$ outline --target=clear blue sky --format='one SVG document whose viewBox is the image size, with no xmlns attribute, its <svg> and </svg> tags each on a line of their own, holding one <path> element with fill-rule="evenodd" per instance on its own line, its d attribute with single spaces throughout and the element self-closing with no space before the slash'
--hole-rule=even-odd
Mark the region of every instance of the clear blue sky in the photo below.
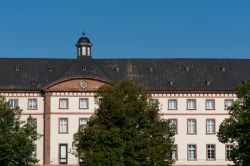
<svg viewBox="0 0 250 166">
<path fill-rule="evenodd" d="M 29 57 L 68 58 L 76 58 L 76 53 L 75 44 L 82 32 L 83 26 L 93 45 L 93 58 L 187 58 L 246 58 L 250 59 L 250 0 L 1 0 L 0 5 L 0 57 Z"/>
</svg>

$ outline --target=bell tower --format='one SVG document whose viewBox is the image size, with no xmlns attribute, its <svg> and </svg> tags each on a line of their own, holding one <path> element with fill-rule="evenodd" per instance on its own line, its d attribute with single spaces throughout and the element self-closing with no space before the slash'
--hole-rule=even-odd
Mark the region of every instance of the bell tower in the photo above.
<svg viewBox="0 0 250 166">
<path fill-rule="evenodd" d="M 77 57 L 91 57 L 91 47 L 92 45 L 89 39 L 84 32 L 83 34 L 82 32 L 82 36 L 79 39 L 76 45 L 77 49 Z"/>
</svg>

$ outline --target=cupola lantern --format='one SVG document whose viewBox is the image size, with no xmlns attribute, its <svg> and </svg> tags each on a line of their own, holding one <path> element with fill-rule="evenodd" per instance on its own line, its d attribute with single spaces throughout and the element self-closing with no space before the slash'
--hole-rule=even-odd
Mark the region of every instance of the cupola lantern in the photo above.
<svg viewBox="0 0 250 166">
<path fill-rule="evenodd" d="M 87 37 L 85 33 L 83 33 L 81 37 L 79 39 L 76 45 L 77 49 L 77 56 L 80 57 L 91 56 L 91 47 L 92 45 L 88 37 Z"/>
</svg>

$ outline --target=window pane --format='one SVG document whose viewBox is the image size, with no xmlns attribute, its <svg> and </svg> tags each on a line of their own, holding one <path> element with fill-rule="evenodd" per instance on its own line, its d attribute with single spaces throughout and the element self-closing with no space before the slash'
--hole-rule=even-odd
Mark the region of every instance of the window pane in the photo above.
<svg viewBox="0 0 250 166">
<path fill-rule="evenodd" d="M 194 99 L 188 99 L 187 102 L 187 109 L 196 109 L 196 100 Z"/>
<path fill-rule="evenodd" d="M 88 107 L 88 99 L 80 99 L 80 109 L 87 109 Z"/>
<path fill-rule="evenodd" d="M 60 124 L 59 129 L 59 133 L 67 133 L 68 131 L 68 127 L 67 129 L 68 125 L 68 119 L 66 118 L 60 118 L 59 121 L 59 126 Z"/>
<path fill-rule="evenodd" d="M 196 132 L 196 120 L 194 119 L 188 119 L 188 134 L 195 134 Z"/>
<path fill-rule="evenodd" d="M 233 105 L 234 101 L 233 99 L 226 99 L 225 102 L 225 109 L 227 109 Z"/>
<path fill-rule="evenodd" d="M 213 100 L 206 100 L 206 109 L 215 109 L 215 101 Z"/>
<path fill-rule="evenodd" d="M 59 108 L 63 109 L 67 109 L 68 107 L 68 99 L 59 99 Z"/>
<path fill-rule="evenodd" d="M 67 163 L 67 145 L 65 144 L 60 144 L 59 147 L 60 147 L 59 152 L 59 162 L 62 163 Z"/>
<path fill-rule="evenodd" d="M 207 145 L 207 159 L 210 160 L 215 160 L 215 145 Z"/>
<path fill-rule="evenodd" d="M 158 105 L 159 101 L 158 99 L 149 99 L 149 104 L 156 105 Z"/>
<path fill-rule="evenodd" d="M 230 160 L 231 159 L 230 155 L 231 155 L 233 149 L 233 145 L 226 145 L 226 160 Z"/>
<path fill-rule="evenodd" d="M 188 145 L 188 160 L 195 160 L 196 158 L 196 145 Z"/>
<path fill-rule="evenodd" d="M 177 132 L 177 119 L 169 119 L 171 128 L 173 129 L 176 134 Z"/>
<path fill-rule="evenodd" d="M 215 120 L 213 119 L 208 119 L 207 122 L 207 133 L 210 134 L 215 134 Z"/>
<path fill-rule="evenodd" d="M 28 99 L 28 109 L 37 109 L 37 100 L 35 99 Z"/>
<path fill-rule="evenodd" d="M 169 100 L 168 101 L 168 109 L 173 110 L 177 109 L 177 100 L 175 99 L 171 99 Z"/>
<path fill-rule="evenodd" d="M 174 145 L 173 148 L 172 154 L 172 158 L 173 160 L 177 160 L 177 145 Z"/>
<path fill-rule="evenodd" d="M 11 99 L 9 100 L 10 108 L 16 108 L 18 105 L 18 100 L 16 99 Z"/>
</svg>

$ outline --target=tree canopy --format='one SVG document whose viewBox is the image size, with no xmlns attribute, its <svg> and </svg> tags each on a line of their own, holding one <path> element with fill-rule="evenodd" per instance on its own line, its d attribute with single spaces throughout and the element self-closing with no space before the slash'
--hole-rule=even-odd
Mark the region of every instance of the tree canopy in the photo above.
<svg viewBox="0 0 250 166">
<path fill-rule="evenodd" d="M 217 134 L 219 141 L 223 143 L 231 143 L 235 145 L 230 156 L 230 160 L 231 160 L 237 165 L 249 166 L 250 164 L 250 82 L 248 81 L 244 81 L 243 83 L 236 88 L 237 99 L 231 107 L 229 108 L 230 110 L 229 114 L 230 116 L 229 118 L 224 120 L 220 126 L 219 130 Z"/>
<path fill-rule="evenodd" d="M 99 89 L 96 96 L 99 98 L 99 107 L 94 114 L 89 120 L 85 128 L 74 135 L 74 142 L 76 146 L 78 154 L 85 164 L 86 165 L 104 165 L 115 166 L 132 165 L 134 166 L 139 165 L 150 166 L 155 165 L 168 166 L 173 164 L 172 155 L 174 130 L 169 125 L 169 121 L 162 119 L 159 114 L 158 104 L 151 104 L 147 101 L 150 97 L 142 87 L 136 85 L 130 81 L 125 81 L 118 84 L 112 85 L 107 85 Z"/>
<path fill-rule="evenodd" d="M 35 120 L 30 117 L 25 121 L 20 121 L 21 110 L 18 108 L 11 108 L 8 102 L 2 97 L 0 97 L 0 166 L 26 166 L 35 164 L 39 161 L 35 157 L 35 141 L 41 136 L 37 133 Z"/>
</svg>

